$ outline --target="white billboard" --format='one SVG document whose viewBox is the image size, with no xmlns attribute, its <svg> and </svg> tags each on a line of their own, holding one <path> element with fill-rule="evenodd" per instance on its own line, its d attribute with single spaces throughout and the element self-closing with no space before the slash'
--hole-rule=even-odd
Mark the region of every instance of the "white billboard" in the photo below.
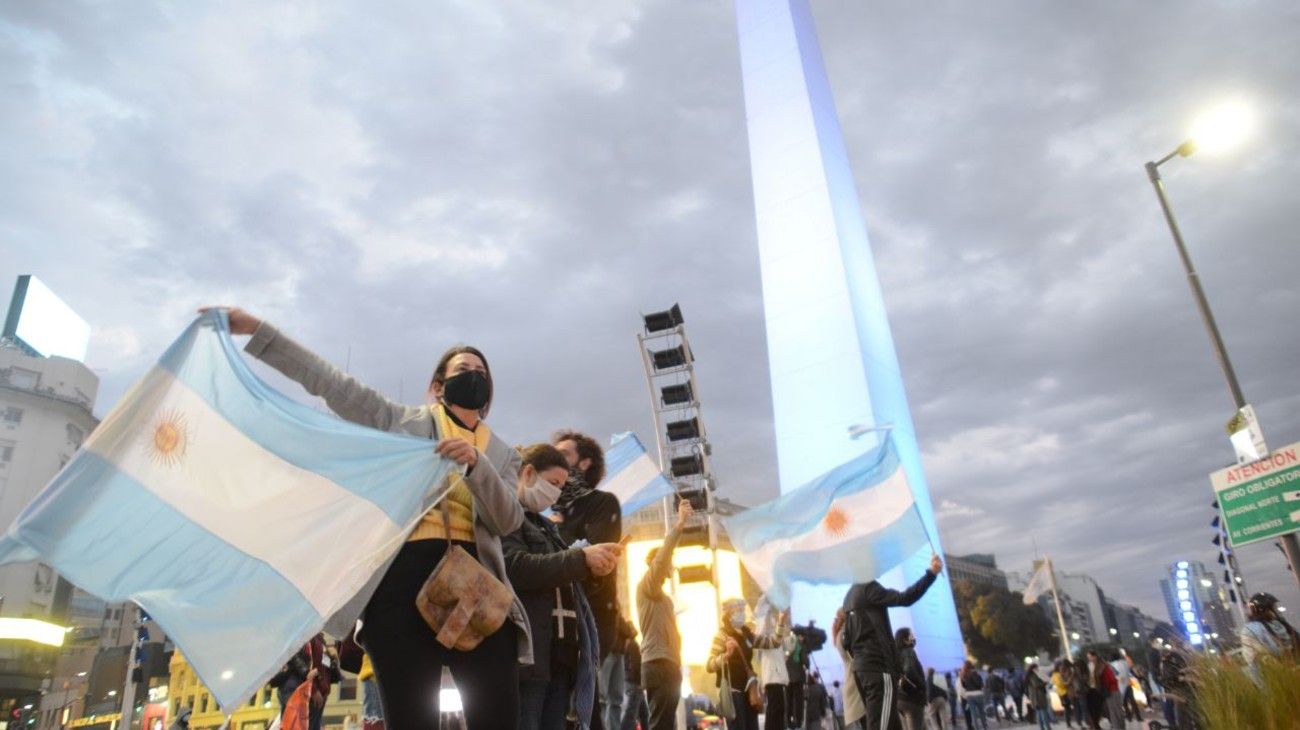
<svg viewBox="0 0 1300 730">
<path fill-rule="evenodd" d="M 57 356 L 84 361 L 90 337 L 90 325 L 34 275 L 21 275 L 18 279 L 5 324 L 4 335 L 14 339 L 42 356 Z"/>
</svg>

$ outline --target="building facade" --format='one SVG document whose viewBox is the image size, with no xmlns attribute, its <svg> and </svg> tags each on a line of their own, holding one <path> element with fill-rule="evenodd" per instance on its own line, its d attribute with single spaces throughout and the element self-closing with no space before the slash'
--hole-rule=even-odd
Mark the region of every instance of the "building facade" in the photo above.
<svg viewBox="0 0 1300 730">
<path fill-rule="evenodd" d="M 64 358 L 34 357 L 17 348 L 0 344 L 0 522 L 7 526 L 64 465 L 98 423 L 92 412 L 98 387 L 98 377 L 81 362 Z M 90 611 L 98 615 L 100 608 L 87 605 L 71 584 L 59 577 L 51 567 L 40 562 L 0 566 L 0 617 L 37 619 L 65 626 L 70 616 Z M 8 718 L 14 707 L 39 706 L 41 689 L 50 689 L 45 679 L 52 675 L 58 650 L 19 638 L 0 638 L 0 710 Z"/>
<path fill-rule="evenodd" d="M 1170 564 L 1168 577 L 1161 579 L 1160 586 L 1172 624 L 1189 643 L 1198 648 L 1208 644 L 1214 647 L 1230 648 L 1236 645 L 1238 622 L 1220 585 L 1214 572 L 1198 561 L 1183 560 Z"/>
<path fill-rule="evenodd" d="M 191 710 L 190 730 L 215 730 L 222 727 L 228 718 L 179 651 L 173 653 L 170 666 L 170 678 L 163 693 L 154 692 L 154 698 L 166 704 L 166 717 L 160 717 L 161 725 L 147 727 L 142 730 L 156 730 L 167 727 L 183 707 Z M 359 684 L 354 675 L 345 674 L 342 681 L 334 684 L 324 710 L 322 726 L 325 730 L 338 730 L 361 727 L 362 710 Z M 264 687 L 231 713 L 227 730 L 266 730 L 280 714 L 280 700 L 276 691 L 269 687 Z"/>
<path fill-rule="evenodd" d="M 953 582 L 966 581 L 979 586 L 987 586 L 1009 591 L 1009 586 L 1007 574 L 997 568 L 996 561 L 992 554 L 972 554 L 964 556 L 945 555 L 944 559 L 950 577 Z"/>
</svg>

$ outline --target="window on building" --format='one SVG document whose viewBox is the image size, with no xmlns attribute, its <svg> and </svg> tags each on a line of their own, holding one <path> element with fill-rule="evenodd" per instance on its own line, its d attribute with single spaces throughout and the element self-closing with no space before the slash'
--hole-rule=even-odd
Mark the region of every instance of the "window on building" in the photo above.
<svg viewBox="0 0 1300 730">
<path fill-rule="evenodd" d="M 339 697 L 340 701 L 355 701 L 357 698 L 357 682 L 353 679 L 345 679 L 340 683 L 339 690 Z"/>
<path fill-rule="evenodd" d="M 179 715 L 181 708 L 181 701 L 178 697 L 174 702 L 172 712 L 172 717 L 175 717 Z"/>
<path fill-rule="evenodd" d="M 15 443 L 11 441 L 0 441 L 0 464 L 6 464 L 12 461 Z"/>
<path fill-rule="evenodd" d="M 201 695 L 199 703 L 200 708 L 199 711 L 200 714 L 208 711 L 209 697 L 206 693 Z"/>
<path fill-rule="evenodd" d="M 12 427 L 20 424 L 23 416 L 23 410 L 15 407 L 6 407 L 0 415 L 0 421 L 5 425 Z"/>
<path fill-rule="evenodd" d="M 79 448 L 84 440 L 85 436 L 84 431 L 80 428 L 73 424 L 66 424 L 66 432 L 68 443 L 75 448 Z"/>
<path fill-rule="evenodd" d="M 9 383 L 15 387 L 23 389 L 35 389 L 39 381 L 39 373 L 15 367 L 9 371 Z"/>
</svg>

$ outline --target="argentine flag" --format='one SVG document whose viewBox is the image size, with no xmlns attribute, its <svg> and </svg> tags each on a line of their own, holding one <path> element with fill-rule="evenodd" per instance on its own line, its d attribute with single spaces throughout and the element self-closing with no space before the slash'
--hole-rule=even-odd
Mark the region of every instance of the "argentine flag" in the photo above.
<svg viewBox="0 0 1300 730">
<path fill-rule="evenodd" d="M 611 447 L 605 451 L 606 470 L 607 476 L 601 486 L 602 490 L 614 494 L 619 500 L 622 515 L 626 517 L 637 511 L 674 492 L 672 485 L 651 458 L 635 434 L 629 432 L 616 435 L 611 439 Z"/>
<path fill-rule="evenodd" d="M 388 564 L 417 520 L 435 500 L 451 463 L 437 456 L 428 440 L 367 429 L 315 411 L 271 389 L 251 372 L 231 341 L 225 312 L 213 310 L 199 317 L 120 401 L 60 473 L 19 516 L 0 541 L 0 563 L 40 559 L 84 589 L 108 601 L 134 600 L 167 632 L 227 713 L 257 691 L 309 638 L 324 629 L 341 636 L 351 627 Z"/>
<path fill-rule="evenodd" d="M 880 447 L 846 463 L 779 498 L 721 520 L 751 577 L 765 590 L 771 603 L 780 609 L 789 606 L 791 583 L 796 580 L 812 583 L 847 583 L 872 581 L 928 545 L 930 541 L 892 441 L 888 434 Z"/>
</svg>

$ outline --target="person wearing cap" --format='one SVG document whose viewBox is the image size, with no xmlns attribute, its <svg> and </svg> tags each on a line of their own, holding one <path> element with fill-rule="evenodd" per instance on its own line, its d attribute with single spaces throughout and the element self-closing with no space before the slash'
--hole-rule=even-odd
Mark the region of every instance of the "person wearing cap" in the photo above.
<svg viewBox="0 0 1300 730">
<path fill-rule="evenodd" d="M 1300 649 L 1300 640 L 1295 629 L 1282 617 L 1278 609 L 1279 601 L 1273 594 L 1261 592 L 1253 595 L 1247 603 L 1247 623 L 1240 632 L 1243 655 L 1250 673 L 1257 684 L 1262 682 L 1259 672 L 1259 662 L 1262 657 L 1295 656 Z"/>
</svg>

